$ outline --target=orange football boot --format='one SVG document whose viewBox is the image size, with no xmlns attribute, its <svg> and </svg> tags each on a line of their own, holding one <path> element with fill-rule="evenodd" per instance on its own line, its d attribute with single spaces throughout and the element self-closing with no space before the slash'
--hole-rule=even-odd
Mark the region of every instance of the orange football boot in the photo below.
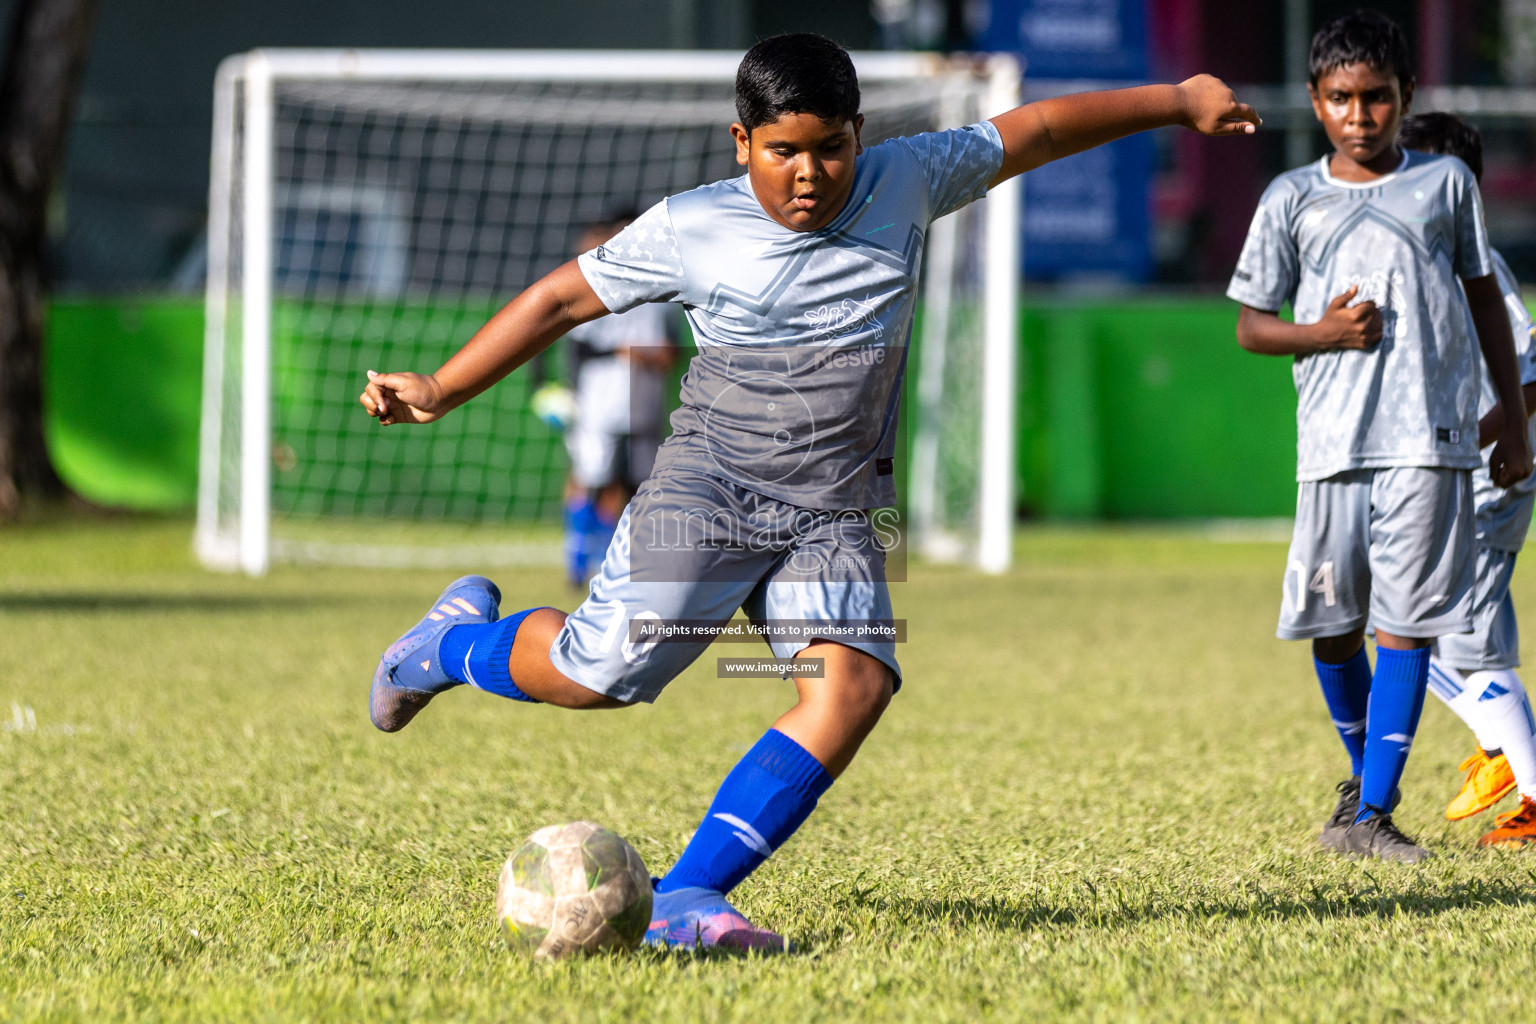
<svg viewBox="0 0 1536 1024">
<path fill-rule="evenodd" d="M 1489 809 L 1516 787 L 1516 781 L 1505 757 L 1502 753 L 1490 758 L 1480 747 L 1476 752 L 1461 763 L 1458 770 L 1465 771 L 1466 776 L 1460 791 L 1448 806 L 1445 813 L 1447 818 L 1454 821 L 1470 817 Z"/>
<path fill-rule="evenodd" d="M 1536 799 L 1523 795 L 1519 808 L 1501 816 L 1497 819 L 1495 828 L 1480 838 L 1478 846 L 1491 847 L 1518 848 L 1536 840 Z"/>
</svg>

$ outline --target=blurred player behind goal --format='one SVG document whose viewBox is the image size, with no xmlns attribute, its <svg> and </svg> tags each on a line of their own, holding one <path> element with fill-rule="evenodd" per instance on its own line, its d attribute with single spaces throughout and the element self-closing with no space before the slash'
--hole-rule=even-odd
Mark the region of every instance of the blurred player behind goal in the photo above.
<svg viewBox="0 0 1536 1024">
<path fill-rule="evenodd" d="M 677 359 L 676 320 L 670 304 L 649 303 L 578 325 L 569 332 L 570 377 L 574 385 L 574 418 L 564 437 L 571 464 L 564 495 L 565 563 L 571 585 L 584 587 L 606 551 L 625 506 L 651 471 L 665 430 L 665 395 L 667 376 Z M 627 210 L 586 227 L 578 252 L 593 251 L 635 220 L 637 211 Z"/>
</svg>

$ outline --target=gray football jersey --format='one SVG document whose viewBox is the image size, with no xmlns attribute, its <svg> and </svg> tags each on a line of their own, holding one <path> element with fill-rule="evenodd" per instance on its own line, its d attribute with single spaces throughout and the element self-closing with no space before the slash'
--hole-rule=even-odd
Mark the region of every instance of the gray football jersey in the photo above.
<svg viewBox="0 0 1536 1024">
<path fill-rule="evenodd" d="M 1473 475 L 1478 538 L 1480 546 L 1515 552 L 1522 548 L 1531 520 L 1533 507 L 1536 503 L 1536 474 L 1504 490 L 1493 484 L 1488 468 L 1492 448 L 1485 453 L 1484 468 Z M 1536 382 L 1536 327 L 1522 299 L 1519 284 L 1500 254 L 1492 250 L 1493 263 L 1509 316 L 1518 357 L 1522 385 Z M 1482 381 L 1478 416 L 1486 415 L 1499 402 L 1491 377 L 1484 365 L 1481 372 Z M 1536 450 L 1536 420 L 1531 427 L 1532 446 Z"/>
<path fill-rule="evenodd" d="M 780 225 L 763 210 L 744 175 L 674 196 L 653 207 L 607 243 L 578 258 L 586 279 L 609 310 L 620 313 L 646 301 L 683 303 L 699 350 L 682 382 L 681 407 L 672 415 L 672 433 L 657 459 L 656 473 L 669 466 L 710 474 L 797 506 L 815 509 L 871 508 L 893 504 L 896 419 L 926 232 L 930 221 L 982 197 L 1001 166 L 1004 148 L 994 125 L 983 122 L 963 128 L 896 139 L 870 147 L 858 157 L 849 199 L 832 223 L 816 232 L 797 232 Z"/>
<path fill-rule="evenodd" d="M 1396 172 L 1366 183 L 1341 182 L 1328 173 L 1327 158 L 1277 177 L 1262 197 L 1227 292 L 1228 297 L 1260 310 L 1275 311 L 1291 301 L 1296 323 L 1317 323 L 1332 299 L 1358 284 L 1355 302 L 1375 301 L 1382 312 L 1383 340 L 1370 351 L 1328 351 L 1296 358 L 1292 371 L 1297 389 L 1298 481 L 1323 479 L 1346 470 L 1399 466 L 1474 468 L 1482 462 L 1476 444 L 1476 406 L 1480 365 L 1479 351 L 1457 278 L 1479 278 L 1493 272 L 1476 180 L 1460 159 L 1408 151 Z"/>
</svg>

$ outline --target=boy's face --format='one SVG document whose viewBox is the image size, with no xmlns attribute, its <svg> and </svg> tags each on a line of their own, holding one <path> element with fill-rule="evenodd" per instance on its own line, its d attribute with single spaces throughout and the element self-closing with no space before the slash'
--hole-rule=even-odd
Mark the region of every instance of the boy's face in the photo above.
<svg viewBox="0 0 1536 1024">
<path fill-rule="evenodd" d="M 737 162 L 746 166 L 754 194 L 769 216 L 792 231 L 815 231 L 829 224 L 845 204 L 854 178 L 855 158 L 862 150 L 859 137 L 863 122 L 862 114 L 852 121 L 824 122 L 814 114 L 785 114 L 749 133 L 739 122 L 730 127 L 737 146 Z"/>
<path fill-rule="evenodd" d="M 1316 83 L 1308 86 L 1313 108 L 1337 154 L 1375 171 L 1384 170 L 1373 164 L 1395 160 L 1395 140 L 1400 120 L 1412 104 L 1413 82 L 1401 86 L 1395 71 L 1377 69 L 1362 62 L 1341 66 L 1321 76 Z"/>
</svg>

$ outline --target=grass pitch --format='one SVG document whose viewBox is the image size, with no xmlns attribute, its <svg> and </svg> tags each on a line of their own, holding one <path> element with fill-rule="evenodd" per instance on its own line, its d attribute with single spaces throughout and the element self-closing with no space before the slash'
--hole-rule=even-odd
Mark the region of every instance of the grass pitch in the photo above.
<svg viewBox="0 0 1536 1024">
<path fill-rule="evenodd" d="M 1179 532 L 1030 530 L 1021 541 L 1019 567 L 1003 579 L 919 566 L 894 590 L 898 614 L 909 620 L 905 687 L 865 750 L 798 835 L 737 892 L 743 910 L 798 942 L 800 954 L 766 960 L 655 954 L 531 966 L 503 950 L 489 920 L 495 875 L 504 854 L 539 825 L 585 816 L 626 834 L 655 870 L 676 857 L 723 774 L 792 697 L 784 683 L 716 680 L 713 657 L 754 650 L 716 647 L 653 707 L 585 714 L 518 705 L 462 688 L 439 700 L 400 736 L 376 734 L 365 717 L 368 682 L 378 652 L 425 609 L 446 572 L 284 569 L 259 582 L 205 574 L 191 563 L 185 522 L 39 523 L 0 535 L 0 1019 L 373 1019 L 611 1021 L 1518 1019 L 1524 1015 L 1536 929 L 1536 853 L 1477 852 L 1473 844 L 1493 815 L 1452 826 L 1439 817 L 1471 738 L 1430 699 L 1397 820 L 1437 853 L 1421 868 L 1342 862 L 1314 843 L 1346 765 L 1312 678 L 1307 647 L 1272 639 L 1283 545 L 1214 542 Z M 512 607 L 571 601 L 553 571 L 495 573 Z M 1536 608 L 1536 574 L 1516 574 L 1516 602 Z"/>
</svg>

